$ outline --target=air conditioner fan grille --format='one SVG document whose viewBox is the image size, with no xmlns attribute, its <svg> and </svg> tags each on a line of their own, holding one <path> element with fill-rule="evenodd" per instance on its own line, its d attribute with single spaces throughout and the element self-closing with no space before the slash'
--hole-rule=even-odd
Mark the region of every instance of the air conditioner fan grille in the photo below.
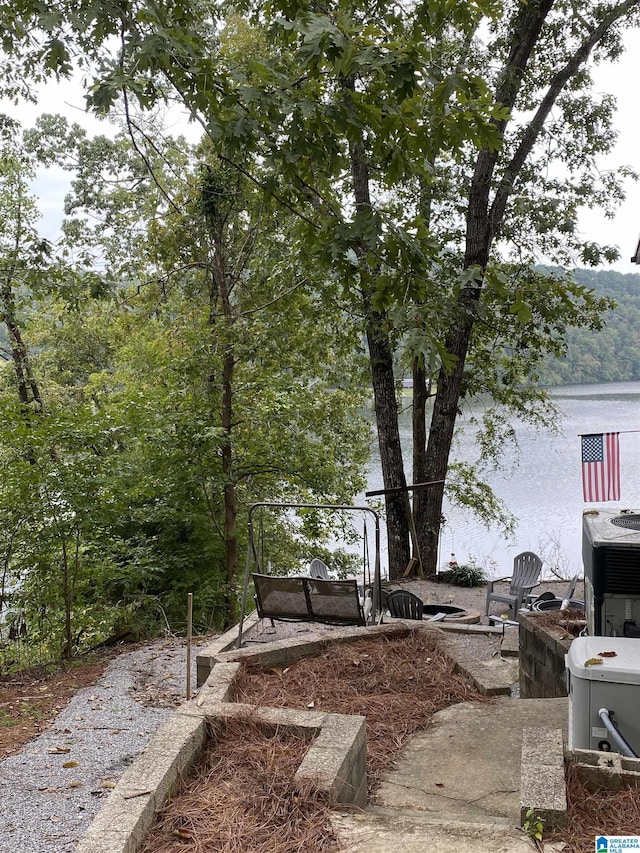
<svg viewBox="0 0 640 853">
<path fill-rule="evenodd" d="M 640 530 L 640 514 L 634 513 L 632 513 L 617 516 L 611 519 L 611 523 L 618 526 L 634 530 Z"/>
</svg>

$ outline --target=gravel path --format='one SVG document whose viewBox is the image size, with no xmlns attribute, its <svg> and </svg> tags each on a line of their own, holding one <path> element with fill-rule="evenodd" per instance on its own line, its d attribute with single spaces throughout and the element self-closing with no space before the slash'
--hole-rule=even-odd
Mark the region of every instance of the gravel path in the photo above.
<svg viewBox="0 0 640 853">
<path fill-rule="evenodd" d="M 185 697 L 186 681 L 186 645 L 184 640 L 159 640 L 122 655 L 112 661 L 102 678 L 92 686 L 79 691 L 46 731 L 15 754 L 0 762 L 0 853 L 67 853 L 73 850 L 124 770 L 144 748 L 150 738 Z M 192 647 L 192 690 L 196 689 L 195 663 L 196 647 Z"/>
</svg>

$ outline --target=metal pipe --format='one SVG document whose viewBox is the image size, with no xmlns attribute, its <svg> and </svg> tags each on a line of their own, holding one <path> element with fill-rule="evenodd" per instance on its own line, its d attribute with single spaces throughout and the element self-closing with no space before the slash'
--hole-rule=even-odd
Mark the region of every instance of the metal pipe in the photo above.
<svg viewBox="0 0 640 853">
<path fill-rule="evenodd" d="M 193 593 L 188 593 L 187 608 L 187 629 L 186 682 L 186 696 L 188 702 L 191 698 L 191 650 L 192 640 L 193 608 Z"/>
<path fill-rule="evenodd" d="M 604 725 L 611 738 L 615 743 L 620 753 L 625 756 L 636 758 L 638 757 L 619 731 L 611 717 L 610 711 L 605 708 L 601 708 L 598 712 L 598 716 Z"/>
</svg>

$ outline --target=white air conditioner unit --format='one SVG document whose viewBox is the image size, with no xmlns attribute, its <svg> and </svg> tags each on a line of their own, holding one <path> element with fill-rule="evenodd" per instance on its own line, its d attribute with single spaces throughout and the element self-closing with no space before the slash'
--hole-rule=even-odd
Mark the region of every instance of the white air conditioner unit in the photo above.
<svg viewBox="0 0 640 853">
<path fill-rule="evenodd" d="M 583 530 L 582 547 L 585 587 L 585 611 L 589 635 L 631 637 L 640 637 L 640 514 L 632 511 L 588 510 L 583 515 Z"/>
<path fill-rule="evenodd" d="M 568 743 L 569 749 L 585 749 L 618 752 L 631 757 L 640 754 L 640 678 L 640 639 L 631 638 L 589 637 L 574 638 L 565 659 L 569 700 L 569 722 Z"/>
</svg>

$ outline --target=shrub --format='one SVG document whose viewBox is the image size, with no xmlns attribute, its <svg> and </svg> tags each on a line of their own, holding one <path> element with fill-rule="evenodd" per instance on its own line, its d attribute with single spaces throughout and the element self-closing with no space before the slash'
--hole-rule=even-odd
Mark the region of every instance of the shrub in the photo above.
<svg viewBox="0 0 640 853">
<path fill-rule="evenodd" d="M 473 587 L 486 585 L 487 579 L 484 569 L 476 564 L 474 560 L 470 559 L 467 564 L 448 566 L 446 570 L 439 573 L 438 580 L 444 583 L 460 586 Z"/>
</svg>

